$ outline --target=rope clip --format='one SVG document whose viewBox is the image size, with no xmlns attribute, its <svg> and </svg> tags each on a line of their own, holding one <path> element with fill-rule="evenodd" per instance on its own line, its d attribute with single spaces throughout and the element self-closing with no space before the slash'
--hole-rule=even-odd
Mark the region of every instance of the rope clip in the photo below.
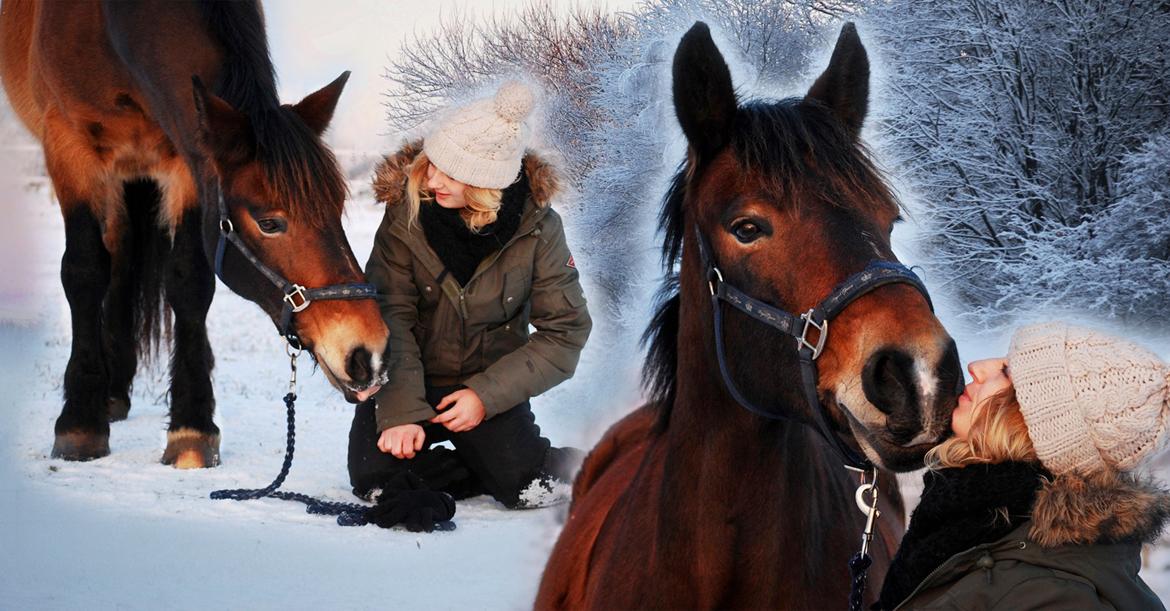
<svg viewBox="0 0 1170 611">
<path fill-rule="evenodd" d="M 298 345 L 295 347 L 291 341 L 286 343 L 286 353 L 289 357 L 290 361 L 290 370 L 289 393 L 294 395 L 296 394 L 297 372 L 297 360 L 303 349 Z"/>
<path fill-rule="evenodd" d="M 876 518 L 880 517 L 881 513 L 877 508 L 878 504 L 877 471 L 876 467 L 872 470 L 871 481 L 866 482 L 864 473 L 862 477 L 862 484 L 855 490 L 855 501 L 860 511 L 866 515 L 866 523 L 862 535 L 862 542 L 860 554 L 863 556 L 867 554 L 869 546 L 873 538 L 873 530 Z M 870 496 L 870 502 L 866 501 L 865 497 L 868 492 Z"/>
</svg>

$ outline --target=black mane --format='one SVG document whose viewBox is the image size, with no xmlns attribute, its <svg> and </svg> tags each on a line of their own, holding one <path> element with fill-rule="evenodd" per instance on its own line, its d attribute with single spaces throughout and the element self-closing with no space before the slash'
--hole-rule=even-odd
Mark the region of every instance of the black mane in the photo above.
<svg viewBox="0 0 1170 611">
<path fill-rule="evenodd" d="M 317 226 L 339 217 L 348 191 L 344 178 L 332 153 L 289 106 L 281 106 L 277 91 L 275 70 L 270 57 L 263 14 L 258 2 L 227 2 L 204 0 L 200 5 L 207 29 L 223 49 L 224 62 L 217 80 L 212 86 L 214 92 L 247 117 L 251 126 L 256 156 L 277 199 L 274 203 L 283 208 L 294 218 L 300 217 Z"/>
<path fill-rule="evenodd" d="M 770 196 L 783 205 L 794 205 L 803 199 L 816 198 L 837 206 L 856 206 L 866 211 L 899 206 L 866 150 L 826 108 L 802 98 L 790 98 L 777 101 L 750 101 L 738 107 L 733 131 L 728 145 L 744 171 L 761 177 Z M 686 227 L 685 201 L 691 181 L 701 174 L 702 168 L 693 168 L 690 161 L 680 164 L 664 197 L 659 217 L 659 225 L 664 237 L 660 259 L 667 277 L 658 295 L 656 311 L 642 337 L 642 345 L 648 347 L 641 380 L 651 402 L 660 408 L 659 424 L 664 427 L 675 399 L 680 297 L 676 267 L 680 263 Z"/>
</svg>

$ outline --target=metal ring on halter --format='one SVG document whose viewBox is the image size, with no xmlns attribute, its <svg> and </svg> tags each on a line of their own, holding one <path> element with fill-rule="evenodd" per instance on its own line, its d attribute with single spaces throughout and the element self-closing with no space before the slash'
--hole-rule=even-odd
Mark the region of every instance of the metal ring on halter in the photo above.
<svg viewBox="0 0 1170 611">
<path fill-rule="evenodd" d="M 711 270 L 717 278 L 719 283 L 723 283 L 724 281 L 723 277 L 719 269 L 715 266 L 711 266 Z M 716 294 L 715 284 L 713 280 L 709 278 L 708 284 L 711 296 Z"/>
<path fill-rule="evenodd" d="M 221 234 L 226 235 L 232 233 L 234 230 L 234 226 L 230 218 L 224 217 L 219 220 L 219 227 Z"/>
<path fill-rule="evenodd" d="M 311 301 L 307 296 L 305 287 L 294 283 L 287 292 L 285 292 L 283 299 L 288 303 L 294 313 L 303 311 L 310 305 Z M 301 300 L 299 305 L 293 297 L 298 295 Z"/>
<path fill-rule="evenodd" d="M 827 319 L 818 324 L 814 319 L 814 315 L 815 309 L 811 309 L 799 318 L 805 323 L 800 336 L 797 339 L 797 346 L 798 350 L 808 347 L 812 352 L 812 359 L 816 360 L 822 352 L 828 335 L 829 320 Z M 815 345 L 807 340 L 810 328 L 816 328 L 819 332 Z"/>
</svg>

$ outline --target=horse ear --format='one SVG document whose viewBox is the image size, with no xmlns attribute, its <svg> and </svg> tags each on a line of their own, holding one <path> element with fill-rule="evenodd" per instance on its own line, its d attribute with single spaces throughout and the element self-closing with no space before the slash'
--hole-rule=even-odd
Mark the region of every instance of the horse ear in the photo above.
<svg viewBox="0 0 1170 611">
<path fill-rule="evenodd" d="M 218 162 L 231 163 L 241 162 L 252 156 L 251 135 L 250 126 L 246 116 L 232 107 L 229 103 L 208 91 L 199 76 L 193 76 L 194 101 L 198 122 L 198 141 L 208 154 Z"/>
<path fill-rule="evenodd" d="M 325 131 L 331 120 L 339 98 L 350 75 L 350 71 L 345 71 L 335 80 L 321 89 L 307 96 L 295 105 L 292 108 L 313 132 L 319 136 Z"/>
<path fill-rule="evenodd" d="M 738 105 L 728 66 L 711 36 L 708 26 L 702 22 L 696 22 L 682 38 L 674 55 L 672 71 L 674 105 L 677 117 L 693 151 L 702 163 L 708 161 L 728 143 Z"/>
<path fill-rule="evenodd" d="M 855 138 L 859 135 L 867 111 L 869 82 L 869 64 L 866 51 L 861 42 L 853 23 L 846 23 L 842 28 L 828 66 L 808 91 L 805 99 L 816 100 L 831 110 L 844 124 Z"/>
</svg>

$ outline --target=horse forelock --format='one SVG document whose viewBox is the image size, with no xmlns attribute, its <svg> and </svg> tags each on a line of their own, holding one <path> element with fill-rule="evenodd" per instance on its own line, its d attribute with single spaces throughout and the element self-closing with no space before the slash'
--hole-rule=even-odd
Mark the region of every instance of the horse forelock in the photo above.
<svg viewBox="0 0 1170 611">
<path fill-rule="evenodd" d="M 315 226 L 322 226 L 340 217 L 348 191 L 347 184 L 334 155 L 321 140 L 287 105 L 262 114 L 259 121 L 253 120 L 255 139 L 256 161 L 263 169 L 268 188 L 273 199 L 271 203 L 288 214 L 291 219 L 300 220 Z"/>
<path fill-rule="evenodd" d="M 218 2 L 205 0 L 199 4 L 206 28 L 223 50 L 223 66 L 214 88 L 216 94 L 246 116 L 251 126 L 255 159 L 262 169 L 273 204 L 296 220 L 319 226 L 339 218 L 348 190 L 345 180 L 333 154 L 289 106 L 281 106 L 277 92 L 275 70 L 270 57 L 262 9 L 258 2 Z"/>
</svg>

